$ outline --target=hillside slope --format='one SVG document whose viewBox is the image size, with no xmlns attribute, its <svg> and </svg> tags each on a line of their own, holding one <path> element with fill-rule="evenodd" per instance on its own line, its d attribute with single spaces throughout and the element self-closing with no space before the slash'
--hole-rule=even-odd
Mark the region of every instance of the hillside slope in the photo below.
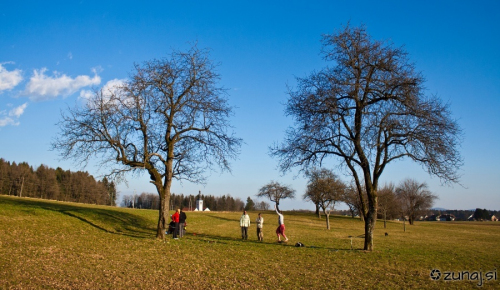
<svg viewBox="0 0 500 290">
<path fill-rule="evenodd" d="M 3 289 L 40 288 L 69 289 L 122 289 L 126 288 L 159 289 L 178 287 L 185 289 L 289 289 L 432 288 L 436 289 L 447 287 L 469 289 L 478 285 L 479 280 L 443 282 L 443 276 L 436 282 L 428 276 L 433 268 L 442 271 L 481 271 L 483 276 L 499 268 L 500 254 L 500 223 L 462 223 L 418 222 L 403 232 L 403 224 L 389 221 L 387 230 L 379 221 L 375 235 L 375 251 L 371 253 L 362 252 L 363 239 L 352 238 L 353 250 L 349 236 L 360 236 L 363 232 L 363 223 L 355 219 L 337 216 L 331 220 L 332 230 L 326 230 L 325 221 L 310 214 L 285 211 L 285 222 L 290 240 L 289 244 L 277 244 L 274 232 L 278 218 L 274 212 L 264 212 L 264 243 L 258 242 L 255 231 L 256 212 L 250 212 L 252 224 L 248 241 L 241 241 L 239 225 L 240 213 L 188 212 L 187 236 L 179 240 L 167 239 L 163 241 L 154 238 L 158 211 L 117 208 L 4 196 L 0 196 L 0 283 Z M 499 280 L 482 281 L 485 288 L 499 288 Z M 298 240 L 307 247 L 299 248 L 293 246 Z"/>
</svg>

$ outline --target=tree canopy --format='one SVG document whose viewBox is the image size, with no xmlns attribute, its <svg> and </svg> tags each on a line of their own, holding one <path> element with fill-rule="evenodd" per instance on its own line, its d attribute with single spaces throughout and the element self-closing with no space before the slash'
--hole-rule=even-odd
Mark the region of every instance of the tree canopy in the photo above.
<svg viewBox="0 0 500 290">
<path fill-rule="evenodd" d="M 458 149 L 461 138 L 461 130 L 451 115 L 448 104 L 444 104 L 435 96 L 427 95 L 424 86 L 424 78 L 409 60 L 407 52 L 386 42 L 372 40 L 364 27 L 352 27 L 348 25 L 336 33 L 323 36 L 322 56 L 333 65 L 302 78 L 297 78 L 297 89 L 289 89 L 285 113 L 294 118 L 295 123 L 286 133 L 285 141 L 271 147 L 271 155 L 279 158 L 280 169 L 285 172 L 296 166 L 306 171 L 309 167 L 321 165 L 328 158 L 333 158 L 352 176 L 362 203 L 361 212 L 365 221 L 365 250 L 373 250 L 373 234 L 377 213 L 377 192 L 379 180 L 387 165 L 399 159 L 406 158 L 421 164 L 429 173 L 437 176 L 447 184 L 459 181 L 458 170 L 463 162 Z M 366 202 L 362 197 L 366 189 Z"/>
<path fill-rule="evenodd" d="M 295 190 L 286 185 L 283 185 L 275 181 L 271 181 L 271 182 L 267 184 L 260 188 L 257 197 L 262 197 L 266 198 L 275 203 L 277 208 L 279 209 L 279 204 L 282 199 L 290 198 L 291 199 L 295 198 Z"/>
<path fill-rule="evenodd" d="M 330 228 L 329 218 L 330 212 L 334 207 L 336 203 L 344 200 L 347 186 L 330 170 L 324 168 L 320 169 L 315 168 L 307 173 L 309 180 L 306 191 L 303 197 L 305 200 L 309 200 L 318 205 L 326 216 L 327 229 L 329 230 Z"/>
<path fill-rule="evenodd" d="M 437 196 L 430 192 L 426 183 L 420 183 L 413 179 L 405 179 L 396 189 L 396 196 L 399 201 L 401 210 L 403 215 L 408 217 L 410 224 L 413 224 L 417 218 L 419 214 L 431 208 Z"/>
<path fill-rule="evenodd" d="M 72 172 L 59 167 L 54 169 L 42 164 L 35 169 L 26 162 L 19 163 L 9 162 L 0 157 L 0 194 L 5 194 L 23 197 L 32 197 L 44 199 L 85 203 L 115 206 L 117 195 L 116 187 L 113 181 L 109 181 L 105 176 L 102 180 L 97 180 L 87 172 L 78 171 Z"/>
<path fill-rule="evenodd" d="M 229 118 L 232 114 L 232 109 L 228 104 L 226 90 L 218 84 L 220 78 L 216 71 L 216 65 L 210 60 L 208 51 L 192 47 L 188 52 L 173 51 L 169 57 L 147 61 L 140 65 L 136 64 L 130 79 L 108 90 L 100 89 L 82 105 L 67 111 L 62 117 L 59 137 L 53 144 L 54 149 L 60 150 L 62 157 L 84 162 L 94 158 L 99 159 L 106 165 L 112 168 L 111 175 L 119 176 L 127 172 L 147 172 L 160 197 L 160 213 L 157 230 L 157 238 L 163 238 L 167 224 L 170 190 L 173 179 L 195 182 L 203 182 L 207 169 L 211 169 L 215 166 L 223 170 L 230 170 L 229 161 L 237 156 L 241 142 L 230 129 Z"/>
</svg>

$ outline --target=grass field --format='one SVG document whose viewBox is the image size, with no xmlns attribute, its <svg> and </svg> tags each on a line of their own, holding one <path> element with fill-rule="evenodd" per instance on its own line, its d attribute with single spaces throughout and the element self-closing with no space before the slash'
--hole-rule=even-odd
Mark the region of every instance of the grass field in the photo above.
<svg viewBox="0 0 500 290">
<path fill-rule="evenodd" d="M 264 211 L 264 242 L 257 242 L 254 223 L 250 229 L 250 240 L 241 241 L 239 222 L 240 212 L 187 212 L 187 235 L 181 240 L 166 239 L 162 241 L 154 238 L 158 211 L 117 208 L 0 196 L 0 289 L 166 289 L 172 287 L 183 289 L 236 289 L 240 288 L 263 289 L 438 289 L 446 288 L 461 289 L 479 288 L 480 280 L 466 281 L 443 281 L 446 272 L 452 272 L 455 279 L 463 271 L 469 271 L 474 280 L 480 272 L 483 280 L 481 289 L 500 289 L 500 278 L 493 279 L 500 267 L 500 222 L 418 222 L 403 232 L 402 222 L 388 222 L 387 229 L 383 229 L 383 222 L 378 221 L 375 236 L 375 250 L 369 253 L 362 251 L 363 242 L 362 238 L 353 238 L 353 251 L 349 237 L 363 234 L 363 222 L 349 217 L 334 216 L 331 220 L 331 231 L 326 230 L 325 220 L 306 213 L 285 212 L 285 222 L 290 242 L 278 245 L 274 231 L 277 225 L 277 214 Z M 436 282 L 430 278 L 431 269 L 439 269 L 443 275 Z M 257 218 L 257 212 L 249 212 L 252 222 Z M 306 245 L 302 249 L 294 246 L 299 241 Z"/>
</svg>

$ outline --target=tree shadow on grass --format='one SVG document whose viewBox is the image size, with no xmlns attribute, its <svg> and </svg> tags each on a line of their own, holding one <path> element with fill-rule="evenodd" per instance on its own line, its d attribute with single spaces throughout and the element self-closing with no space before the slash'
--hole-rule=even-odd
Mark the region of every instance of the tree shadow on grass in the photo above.
<svg viewBox="0 0 500 290">
<path fill-rule="evenodd" d="M 131 214 L 120 212 L 113 212 L 112 214 L 107 211 L 93 209 L 91 210 L 78 209 L 76 210 L 55 210 L 63 214 L 77 219 L 97 229 L 110 234 L 122 235 L 137 238 L 149 238 L 153 236 L 155 229 L 151 228 L 149 222 L 137 216 Z M 53 209 L 47 208 L 49 210 Z"/>
<path fill-rule="evenodd" d="M 255 240 L 242 240 L 241 238 L 237 238 L 224 236 L 208 234 L 188 234 L 185 238 L 189 240 L 193 240 L 202 241 L 210 243 L 215 243 L 238 246 L 244 246 L 245 244 L 249 244 L 265 246 L 295 247 L 300 248 L 314 250 L 326 250 L 330 252 L 361 252 L 365 250 L 358 248 L 350 248 L 349 244 L 349 239 L 346 239 L 346 248 L 338 248 L 321 246 L 307 245 L 303 247 L 297 247 L 295 242 L 267 242 L 269 241 L 262 242 Z"/>
<path fill-rule="evenodd" d="M 231 237 L 209 234 L 187 234 L 184 239 L 196 241 L 203 241 L 211 243 L 230 244 L 236 246 L 243 246 L 247 244 L 266 246 L 296 247 L 294 242 L 280 242 L 282 243 L 275 242 L 271 242 L 267 241 L 261 242 L 257 240 L 243 240 L 240 238 Z M 320 249 L 334 251 L 351 251 L 351 249 L 341 249 L 328 247 L 318 246 L 306 246 L 303 248 L 314 249 Z M 360 249 L 353 249 L 354 252 Z"/>
<path fill-rule="evenodd" d="M 207 217 L 208 217 L 221 220 L 225 221 L 238 222 L 239 222 L 239 219 L 233 219 L 221 217 L 216 215 L 212 215 L 208 214 Z"/>
<path fill-rule="evenodd" d="M 190 240 L 195 240 L 211 242 L 226 244 L 240 245 L 249 244 L 247 243 L 253 244 L 268 245 L 272 245 L 272 243 L 264 242 L 260 242 L 256 240 L 244 240 L 240 238 L 224 236 L 209 234 L 199 234 L 191 233 L 193 234 L 188 234 L 187 233 L 186 238 Z"/>
<path fill-rule="evenodd" d="M 3 199 L 1 203 L 19 207 L 19 212 L 29 215 L 39 215 L 38 210 L 57 212 L 69 217 L 74 218 L 97 229 L 110 234 L 122 235 L 137 238 L 149 238 L 154 237 L 156 229 L 151 221 L 138 215 L 131 213 L 118 210 L 112 207 L 106 208 L 93 208 L 92 205 L 84 205 L 80 206 L 56 201 L 49 201 L 27 198 L 17 198 L 15 199 Z"/>
</svg>

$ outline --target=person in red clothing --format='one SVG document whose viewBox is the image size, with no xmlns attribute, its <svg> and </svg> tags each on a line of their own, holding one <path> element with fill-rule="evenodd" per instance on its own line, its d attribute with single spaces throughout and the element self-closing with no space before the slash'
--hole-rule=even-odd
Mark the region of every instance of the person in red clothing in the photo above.
<svg viewBox="0 0 500 290">
<path fill-rule="evenodd" d="M 174 239 L 178 239 L 177 234 L 178 236 L 179 230 L 179 225 L 180 209 L 176 209 L 178 210 L 173 214 L 171 218 L 174 223 L 175 227 L 173 233 L 173 237 Z"/>
</svg>

